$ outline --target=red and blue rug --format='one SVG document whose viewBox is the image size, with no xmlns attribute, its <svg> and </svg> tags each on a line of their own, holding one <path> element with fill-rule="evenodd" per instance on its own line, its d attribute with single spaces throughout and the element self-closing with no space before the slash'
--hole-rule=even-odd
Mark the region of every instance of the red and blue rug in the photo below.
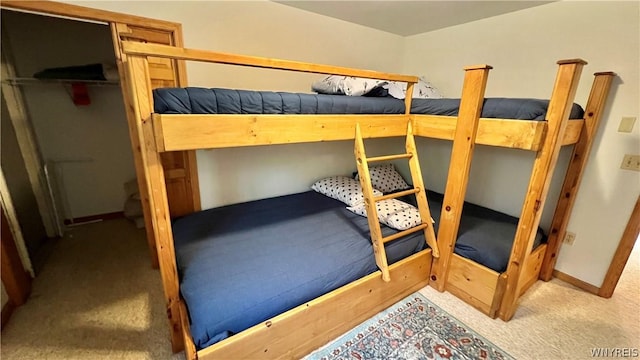
<svg viewBox="0 0 640 360">
<path fill-rule="evenodd" d="M 418 293 L 414 293 L 386 310 L 378 314 L 337 339 L 305 357 L 304 360 L 339 360 L 354 359 L 358 360 L 371 359 L 486 359 L 513 359 L 512 357 Z"/>
</svg>

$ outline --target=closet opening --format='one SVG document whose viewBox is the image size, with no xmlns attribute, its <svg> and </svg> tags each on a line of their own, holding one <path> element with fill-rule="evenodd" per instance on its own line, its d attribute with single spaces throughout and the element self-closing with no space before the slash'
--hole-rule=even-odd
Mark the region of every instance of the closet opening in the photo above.
<svg viewBox="0 0 640 360">
<path fill-rule="evenodd" d="M 142 210 L 137 192 L 136 174 L 123 98 L 110 25 L 103 22 L 89 21 L 2 9 L 3 91 L 3 127 L 14 131 L 3 131 L 3 138 L 12 136 L 17 138 L 2 144 L 2 167 L 29 254 L 36 272 L 51 250 L 49 245 L 74 227 L 84 223 L 128 215 L 143 227 Z M 26 161 L 17 140 L 25 132 L 30 134 L 33 148 L 40 161 Z M 28 171 L 44 174 L 40 191 L 34 190 L 27 175 Z M 17 93 L 22 101 L 6 101 L 5 91 Z"/>
</svg>

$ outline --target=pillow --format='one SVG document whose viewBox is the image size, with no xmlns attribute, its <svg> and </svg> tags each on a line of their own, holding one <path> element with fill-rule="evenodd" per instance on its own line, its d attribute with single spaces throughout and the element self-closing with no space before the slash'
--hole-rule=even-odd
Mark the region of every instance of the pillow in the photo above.
<svg viewBox="0 0 640 360">
<path fill-rule="evenodd" d="M 377 202 L 376 201 L 376 206 L 378 214 L 378 220 L 382 223 L 392 228 L 399 230 L 405 230 L 419 225 L 422 223 L 418 209 L 411 205 L 396 199 L 389 199 Z M 364 201 L 356 206 L 346 208 L 356 214 L 367 217 L 366 207 Z"/>
<path fill-rule="evenodd" d="M 317 81 L 313 82 L 311 87 L 313 91 L 322 94 L 357 96 L 362 96 L 374 92 L 377 94 L 386 94 L 386 92 L 382 93 L 373 90 L 377 90 L 387 83 L 386 81 L 373 79 L 344 76 L 331 75 Z"/>
<path fill-rule="evenodd" d="M 345 176 L 333 176 L 316 181 L 311 187 L 313 190 L 327 196 L 340 201 L 350 206 L 356 206 L 364 203 L 364 197 L 360 183 L 356 180 Z M 373 189 L 374 196 L 381 196 L 382 192 L 376 189 Z"/>
<path fill-rule="evenodd" d="M 441 98 L 443 97 L 439 90 L 432 85 L 421 77 L 420 77 L 417 83 L 414 85 L 412 98 Z M 404 99 L 406 96 L 407 83 L 401 82 L 389 82 L 382 86 L 388 90 L 389 95 L 393 96 L 395 98 L 400 99 Z"/>
<path fill-rule="evenodd" d="M 406 190 L 410 187 L 396 170 L 393 164 L 387 164 L 371 167 L 369 170 L 372 186 L 385 194 L 400 190 Z M 357 175 L 355 179 L 359 179 Z"/>
</svg>

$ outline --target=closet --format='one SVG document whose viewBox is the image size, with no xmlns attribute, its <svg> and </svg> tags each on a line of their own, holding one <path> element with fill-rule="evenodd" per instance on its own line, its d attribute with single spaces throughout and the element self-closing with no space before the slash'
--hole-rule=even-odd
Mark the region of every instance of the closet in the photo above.
<svg viewBox="0 0 640 360">
<path fill-rule="evenodd" d="M 29 2 L 19 1 L 2 1 L 2 89 L 3 112 L 10 121 L 5 124 L 3 115 L 3 127 L 15 129 L 14 145 L 10 150 L 23 166 L 23 176 L 7 191 L 13 198 L 20 200 L 19 192 L 27 188 L 32 200 L 27 214 L 17 216 L 17 226 L 24 229 L 29 223 L 28 217 L 39 213 L 41 220 L 37 218 L 47 237 L 58 237 L 64 228 L 63 222 L 74 223 L 122 214 L 127 197 L 133 189 L 146 186 L 144 175 L 139 169 L 141 163 L 134 117 L 128 110 L 128 87 L 124 80 L 122 62 L 126 60 L 120 52 L 121 39 L 171 45 L 182 45 L 181 24 L 48 1 Z M 174 152 L 163 158 L 172 216 L 200 209 L 199 183 L 190 179 L 197 170 L 194 152 Z M 69 81 L 53 78 L 36 80 L 33 75 L 46 69 L 55 69 L 96 63 L 109 70 L 107 80 Z M 186 69 L 182 61 L 151 59 L 153 86 L 178 86 L 186 84 Z M 145 223 L 152 266 L 157 267 L 153 228 L 150 223 Z M 3 164 L 2 174 L 10 178 L 14 172 Z M 141 202 L 144 214 L 149 212 L 148 202 L 143 198 Z"/>
<path fill-rule="evenodd" d="M 119 84 L 115 56 L 108 24 L 74 20 L 6 10 L 2 10 L 3 35 L 9 43 L 15 74 L 14 78 L 6 79 L 11 85 L 20 87 L 36 140 L 48 174 L 48 190 L 55 202 L 55 217 L 61 226 L 80 223 L 89 219 L 121 215 L 125 201 L 124 184 L 135 177 L 135 168 L 129 141 L 123 97 Z M 54 73 L 45 79 L 36 79 L 40 73 L 45 75 L 55 69 L 73 66 L 81 68 L 88 64 L 96 64 L 90 69 L 103 70 L 95 75 L 70 71 Z M 100 78 L 100 74 L 106 80 L 86 80 L 92 78 Z"/>
</svg>

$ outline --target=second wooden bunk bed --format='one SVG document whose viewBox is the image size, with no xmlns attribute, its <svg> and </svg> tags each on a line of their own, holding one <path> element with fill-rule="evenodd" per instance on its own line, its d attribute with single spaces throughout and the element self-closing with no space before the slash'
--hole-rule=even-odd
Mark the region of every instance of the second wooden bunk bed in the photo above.
<svg viewBox="0 0 640 360">
<path fill-rule="evenodd" d="M 137 175 L 144 178 L 143 199 L 149 210 L 160 268 L 174 352 L 184 348 L 188 359 L 239 358 L 299 358 L 429 283 L 439 291 L 447 290 L 488 315 L 508 320 L 515 314 L 518 298 L 540 277 L 550 277 L 593 139 L 603 110 L 614 72 L 596 73 L 590 96 L 586 105 L 584 119 L 568 119 L 584 61 L 570 60 L 560 62 L 545 121 L 518 121 L 480 118 L 490 65 L 466 67 L 459 116 L 411 115 L 411 98 L 405 99 L 406 113 L 394 115 L 224 115 L 192 115 L 154 114 L 149 59 L 165 58 L 174 61 L 195 61 L 313 73 L 363 77 L 409 83 L 409 94 L 418 77 L 322 65 L 131 42 L 123 42 L 123 52 L 126 56 L 125 70 L 135 123 L 131 128 L 134 145 L 143 166 Z M 390 281 L 383 280 L 382 271 L 378 271 L 203 349 L 196 349 L 190 333 L 188 313 L 180 294 L 179 278 L 161 156 L 162 152 L 232 147 L 356 139 L 355 130 L 358 125 L 363 138 L 406 136 L 409 123 L 415 136 L 453 140 L 453 149 L 437 237 L 439 257 L 434 257 L 429 247 L 388 267 Z M 475 144 L 524 149 L 537 153 L 506 273 L 499 273 L 453 253 Z M 561 146 L 574 144 L 574 150 L 547 243 L 533 250 L 533 242 Z"/>
</svg>

